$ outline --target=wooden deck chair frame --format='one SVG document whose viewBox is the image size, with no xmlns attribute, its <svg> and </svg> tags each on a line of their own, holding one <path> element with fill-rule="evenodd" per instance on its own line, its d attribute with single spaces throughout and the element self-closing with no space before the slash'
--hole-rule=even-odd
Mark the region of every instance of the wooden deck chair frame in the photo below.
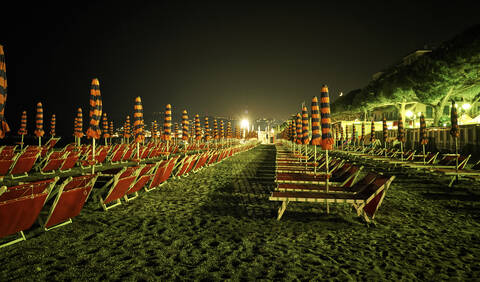
<svg viewBox="0 0 480 282">
<path fill-rule="evenodd" d="M 104 200 L 101 195 L 98 195 L 101 207 L 106 211 L 119 205 L 121 205 L 121 201 L 120 199 L 124 196 L 126 191 L 128 191 L 133 183 L 137 177 L 140 167 L 135 172 L 128 176 L 120 178 L 120 177 L 123 172 L 115 175 L 110 186 L 110 188 Z M 123 191 L 122 190 L 120 194 L 117 190 L 120 184 Z M 109 205 L 112 201 L 114 204 Z M 114 199 L 110 199 L 112 195 Z M 108 186 L 106 184 L 104 187 Z"/>
<path fill-rule="evenodd" d="M 158 163 L 152 164 L 148 164 L 142 167 L 139 171 L 137 178 L 130 188 L 125 194 L 123 198 L 127 202 L 131 201 L 137 198 L 139 194 L 138 195 L 138 191 L 145 187 L 150 182 L 154 175 L 153 173 L 154 173 L 156 169 L 160 164 L 160 162 Z M 133 196 L 129 197 L 130 194 L 133 194 Z M 135 190 L 132 193 L 131 190 Z"/>
</svg>

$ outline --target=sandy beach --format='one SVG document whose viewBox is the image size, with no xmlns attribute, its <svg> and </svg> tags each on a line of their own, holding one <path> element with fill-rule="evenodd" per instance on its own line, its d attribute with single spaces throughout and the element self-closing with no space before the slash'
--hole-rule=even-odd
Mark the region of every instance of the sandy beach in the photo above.
<svg viewBox="0 0 480 282">
<path fill-rule="evenodd" d="M 0 250 L 0 281 L 46 280 L 51 281 L 93 281 L 116 280 L 126 281 L 213 280 L 298 280 L 436 280 L 470 281 L 480 279 L 480 205 L 480 190 L 469 182 L 462 182 L 454 188 L 447 188 L 448 181 L 421 174 L 411 176 L 399 175 L 392 184 L 376 217 L 376 224 L 366 224 L 346 205 L 331 205 L 328 216 L 323 205 L 306 203 L 291 203 L 281 221 L 276 220 L 278 203 L 267 200 L 274 187 L 275 146 L 261 145 L 249 151 L 235 155 L 213 166 L 179 179 L 169 179 L 166 184 L 149 193 L 142 192 L 138 199 L 105 212 L 101 209 L 97 199 L 90 198 L 82 212 L 71 224 L 46 232 L 37 224 L 25 232 L 27 240 Z"/>
</svg>

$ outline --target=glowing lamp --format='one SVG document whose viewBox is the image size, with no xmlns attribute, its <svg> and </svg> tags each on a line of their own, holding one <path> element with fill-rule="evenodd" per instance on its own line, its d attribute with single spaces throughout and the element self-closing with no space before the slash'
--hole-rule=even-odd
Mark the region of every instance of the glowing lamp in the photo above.
<svg viewBox="0 0 480 282">
<path fill-rule="evenodd" d="M 249 121 L 246 119 L 244 119 L 242 120 L 240 125 L 242 129 L 248 129 L 249 127 Z"/>
<path fill-rule="evenodd" d="M 413 112 L 409 110 L 407 111 L 406 111 L 405 115 L 407 116 L 405 117 L 411 118 L 413 116 Z"/>
<path fill-rule="evenodd" d="M 465 110 L 469 110 L 471 108 L 471 104 L 467 103 L 466 103 L 462 105 L 462 108 Z"/>
</svg>

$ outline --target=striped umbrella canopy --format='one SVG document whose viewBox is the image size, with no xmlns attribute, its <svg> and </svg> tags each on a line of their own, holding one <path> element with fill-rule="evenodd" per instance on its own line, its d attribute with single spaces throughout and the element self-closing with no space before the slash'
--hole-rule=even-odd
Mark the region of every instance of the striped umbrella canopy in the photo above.
<svg viewBox="0 0 480 282">
<path fill-rule="evenodd" d="M 356 142 L 356 127 L 354 123 L 352 123 L 352 139 L 351 137 L 352 142 Z"/>
<path fill-rule="evenodd" d="M 56 117 L 54 113 L 51 117 L 50 128 L 50 134 L 53 138 L 56 134 Z"/>
<path fill-rule="evenodd" d="M 179 138 L 180 136 L 179 131 L 179 127 L 178 123 L 174 123 L 174 128 L 173 137 L 175 138 Z"/>
<path fill-rule="evenodd" d="M 187 111 L 188 110 L 184 110 L 182 114 L 182 140 L 188 140 L 189 138 L 189 123 Z"/>
<path fill-rule="evenodd" d="M 108 138 L 110 137 L 109 130 L 109 126 L 108 122 L 107 115 L 106 113 L 103 113 L 102 122 L 102 127 L 103 127 L 102 131 L 103 135 L 103 138 Z"/>
<path fill-rule="evenodd" d="M 311 104 L 311 109 L 312 137 L 310 143 L 312 145 L 321 145 L 322 141 L 321 142 L 320 127 L 320 115 L 318 101 L 318 99 L 315 95 L 312 99 Z"/>
<path fill-rule="evenodd" d="M 224 122 L 223 120 L 220 120 L 220 125 L 219 132 L 220 138 L 223 138 L 221 139 L 225 138 Z"/>
<path fill-rule="evenodd" d="M 172 119 L 172 113 L 171 106 L 172 105 L 168 104 L 166 106 L 164 124 L 164 129 L 163 140 L 171 140 L 171 131 L 172 123 L 171 125 Z"/>
<path fill-rule="evenodd" d="M 192 120 L 193 119 L 189 120 L 189 138 L 194 139 L 195 133 L 195 128 L 194 123 L 195 125 L 194 119 Z"/>
<path fill-rule="evenodd" d="M 204 136 L 205 141 L 209 141 L 211 139 L 210 135 L 210 131 L 209 126 L 208 117 L 205 117 L 205 121 L 204 126 L 205 127 Z"/>
<path fill-rule="evenodd" d="M 320 108 L 321 116 L 322 138 L 322 146 L 323 150 L 333 150 L 333 143 L 334 143 L 331 131 L 331 121 L 330 104 L 329 97 L 328 88 L 325 84 L 321 90 L 321 110 Z"/>
<path fill-rule="evenodd" d="M 370 141 L 372 144 L 375 140 L 375 123 L 373 119 L 371 122 L 371 130 Z"/>
<path fill-rule="evenodd" d="M 428 144 L 427 132 L 426 127 L 425 116 L 424 118 L 423 112 L 420 117 L 420 140 L 422 145 L 424 145 Z"/>
<path fill-rule="evenodd" d="M 113 121 L 110 121 L 109 128 L 110 137 L 113 137 L 114 133 L 114 125 Z"/>
<path fill-rule="evenodd" d="M 387 117 L 383 116 L 383 122 L 382 120 L 383 130 L 383 140 L 385 144 L 386 144 L 388 137 L 388 130 L 386 118 Z"/>
<path fill-rule="evenodd" d="M 144 135 L 144 129 L 143 112 L 143 108 L 141 100 L 139 96 L 135 98 L 134 107 L 134 113 L 133 120 L 134 122 L 133 127 L 135 138 L 135 142 L 139 143 L 144 141 L 145 136 Z"/>
<path fill-rule="evenodd" d="M 240 128 L 238 126 L 234 126 L 234 135 L 235 137 L 233 138 L 240 139 L 241 139 Z"/>
<path fill-rule="evenodd" d="M 309 124 L 307 108 L 308 107 L 304 106 L 302 108 L 302 143 L 305 144 L 309 144 Z"/>
<path fill-rule="evenodd" d="M 214 118 L 213 127 L 213 135 L 214 139 L 218 140 L 220 138 L 219 135 L 217 120 L 215 119 Z"/>
<path fill-rule="evenodd" d="M 43 123 L 43 110 L 42 103 L 40 102 L 37 103 L 36 114 L 36 128 L 35 132 L 34 132 L 37 137 L 41 137 L 44 136 Z"/>
<path fill-rule="evenodd" d="M 337 141 L 341 139 L 339 138 L 340 136 L 340 126 L 337 122 L 337 124 L 335 124 L 335 137 Z"/>
<path fill-rule="evenodd" d="M 202 138 L 201 127 L 200 118 L 198 114 L 196 114 L 195 117 L 195 140 L 201 140 Z"/>
<path fill-rule="evenodd" d="M 7 82 L 6 71 L 5 56 L 4 52 L 3 47 L 4 46 L 0 45 L 0 139 L 4 139 L 6 133 L 10 131 L 10 129 L 4 118 L 4 111 L 7 98 Z"/>
<path fill-rule="evenodd" d="M 302 121 L 300 113 L 297 113 L 296 118 L 295 125 L 296 123 L 296 143 L 298 144 L 302 144 L 302 136 L 303 138 L 302 129 Z"/>
<path fill-rule="evenodd" d="M 345 127 L 345 138 L 348 145 L 349 134 L 348 130 L 348 126 L 346 124 Z"/>
<path fill-rule="evenodd" d="M 291 141 L 294 143 L 296 143 L 297 138 L 296 133 L 296 115 L 292 115 L 291 124 L 290 123 L 291 127 L 291 130 L 290 128 L 291 134 Z"/>
<path fill-rule="evenodd" d="M 403 142 L 401 143 L 405 142 L 405 134 L 404 127 L 401 114 L 400 116 L 399 114 L 398 127 L 398 135 L 397 137 L 398 141 Z"/>
<path fill-rule="evenodd" d="M 83 109 L 79 108 L 77 110 L 77 115 L 75 119 L 74 136 L 78 138 L 80 138 L 84 136 L 83 129 L 83 117 L 82 110 Z"/>
<path fill-rule="evenodd" d="M 20 128 L 18 132 L 18 135 L 26 135 L 27 133 L 27 112 L 23 110 L 21 118 L 21 123 Z"/>
<path fill-rule="evenodd" d="M 124 127 L 124 132 L 123 134 L 124 138 L 129 138 L 131 137 L 130 122 L 130 116 L 127 115 L 126 117 L 126 121 Z"/>
<path fill-rule="evenodd" d="M 227 123 L 227 136 L 225 136 L 229 139 L 233 138 L 232 137 L 232 130 L 231 123 L 229 120 Z"/>
<path fill-rule="evenodd" d="M 153 138 L 157 138 L 158 131 L 158 127 L 157 122 L 155 119 L 152 123 L 151 136 Z"/>
<path fill-rule="evenodd" d="M 90 98 L 90 122 L 89 127 L 86 133 L 87 137 L 92 138 L 99 139 L 101 135 L 100 124 L 100 120 L 102 116 L 102 102 L 100 94 L 100 90 L 99 81 L 97 78 L 94 78 L 91 83 Z"/>
<path fill-rule="evenodd" d="M 454 100 L 452 100 L 451 113 L 451 127 L 450 134 L 451 134 L 453 138 L 458 138 L 460 135 L 459 127 L 458 122 L 458 115 L 456 106 Z"/>
</svg>

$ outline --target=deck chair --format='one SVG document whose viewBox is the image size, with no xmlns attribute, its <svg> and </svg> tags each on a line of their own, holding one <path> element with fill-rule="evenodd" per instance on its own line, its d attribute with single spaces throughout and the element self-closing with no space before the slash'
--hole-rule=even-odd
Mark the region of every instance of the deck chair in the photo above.
<svg viewBox="0 0 480 282">
<path fill-rule="evenodd" d="M 193 169 L 193 172 L 197 172 L 206 165 L 207 162 L 209 157 L 209 152 L 204 152 L 200 154 L 198 162 L 195 165 Z"/>
<path fill-rule="evenodd" d="M 31 171 L 40 155 L 40 149 L 38 148 L 39 149 L 26 150 L 18 156 L 12 165 L 12 166 L 8 174 L 9 174 L 12 179 L 24 177 L 28 176 L 30 171 Z"/>
<path fill-rule="evenodd" d="M 326 183 L 327 176 L 329 178 L 329 182 L 332 182 L 332 186 L 333 185 L 341 186 L 350 185 L 355 182 L 356 178 L 360 172 L 363 168 L 363 166 L 360 167 L 353 165 L 346 170 L 341 169 L 327 175 L 326 173 L 320 173 L 316 175 L 309 174 L 293 173 L 281 173 L 276 175 L 276 183 L 286 183 L 309 184 L 316 184 L 321 185 Z"/>
<path fill-rule="evenodd" d="M 425 163 L 423 160 L 423 155 L 419 156 L 421 157 L 416 156 L 416 159 L 413 160 L 415 161 L 403 163 L 402 166 L 407 168 L 411 168 L 415 169 L 422 168 L 429 166 L 436 162 L 435 161 L 439 154 L 439 152 L 435 153 L 436 154 L 430 153 L 426 154 L 425 159 Z M 421 161 L 419 160 L 417 159 L 421 159 Z"/>
<path fill-rule="evenodd" d="M 168 160 L 165 160 L 160 163 L 156 169 L 156 170 L 152 179 L 152 180 L 148 186 L 149 187 L 145 186 L 145 192 L 149 192 L 165 183 L 165 182 L 170 176 L 171 175 L 176 163 L 179 157 L 175 157 Z"/>
<path fill-rule="evenodd" d="M 54 151 L 49 154 L 44 162 L 43 166 L 40 169 L 40 173 L 43 174 L 51 174 L 55 172 L 56 171 L 60 170 L 66 158 L 65 156 L 65 152 L 59 151 Z"/>
<path fill-rule="evenodd" d="M 3 186 L 2 192 L 0 196 L 0 239 L 20 232 L 20 238 L 14 239 L 1 245 L 0 248 L 4 247 L 26 240 L 26 238 L 23 232 L 24 231 L 30 228 L 38 217 L 43 206 L 52 188 L 58 180 L 58 177 L 51 179 L 26 183 L 10 187 Z"/>
<path fill-rule="evenodd" d="M 432 171 L 439 169 L 451 169 L 451 168 L 455 169 L 456 167 L 456 159 L 457 157 L 454 155 L 445 155 L 438 163 L 426 168 L 427 170 Z M 467 156 L 459 155 L 458 154 L 458 168 L 459 170 L 464 168 L 468 162 L 471 156 L 471 154 Z"/>
<path fill-rule="evenodd" d="M 355 193 L 361 192 L 364 188 L 375 180 L 378 174 L 373 172 L 370 172 L 360 180 L 350 186 L 345 186 L 329 185 L 329 192 L 333 192 L 340 193 L 340 192 Z M 311 192 L 326 192 L 326 185 L 306 184 L 282 183 L 277 185 L 276 191 L 288 191 Z"/>
<path fill-rule="evenodd" d="M 65 160 L 62 164 L 62 165 L 59 169 L 60 171 L 65 172 L 69 171 L 76 165 L 78 160 L 79 160 L 80 154 L 81 153 L 74 151 L 70 151 L 72 152 L 69 152 L 65 159 Z"/>
<path fill-rule="evenodd" d="M 124 198 L 126 202 L 130 201 L 138 197 L 138 191 L 139 191 L 146 186 L 149 181 L 153 178 L 156 167 L 161 163 L 156 163 L 158 164 L 148 164 L 141 168 L 136 180 L 135 181 L 128 191 L 125 192 Z M 133 193 L 133 197 L 129 197 L 129 195 L 132 195 Z"/>
<path fill-rule="evenodd" d="M 188 155 L 178 162 L 178 166 L 175 173 L 173 174 L 175 178 L 177 178 L 183 176 L 186 172 L 190 165 L 194 157 L 194 155 Z"/>
<path fill-rule="evenodd" d="M 112 155 L 109 160 L 112 163 L 116 163 L 121 162 L 122 158 L 122 157 L 125 153 L 127 146 L 126 144 L 121 144 L 118 146 L 115 147 L 117 148 L 114 148 Z"/>
<path fill-rule="evenodd" d="M 85 175 L 73 177 L 70 177 L 61 184 L 57 190 L 55 190 L 51 193 L 55 198 L 49 210 L 49 212 L 45 220 L 42 224 L 46 232 L 52 229 L 72 223 L 72 218 L 78 216 L 83 208 L 97 179 L 98 175 L 94 174 L 89 175 Z"/>
<path fill-rule="evenodd" d="M 284 213 L 289 202 L 299 202 L 330 203 L 344 203 L 351 204 L 357 212 L 357 215 L 363 218 L 366 222 L 369 222 L 375 218 L 375 214 L 382 203 L 386 193 L 395 176 L 382 176 L 376 178 L 373 182 L 369 184 L 358 193 L 337 193 L 315 192 L 304 192 L 288 191 L 284 192 L 278 191 L 274 191 L 268 199 L 272 201 L 281 201 L 282 204 L 278 211 L 277 220 L 280 220 Z"/>
<path fill-rule="evenodd" d="M 99 197 L 100 203 L 103 209 L 106 211 L 121 204 L 120 200 L 130 188 L 136 179 L 140 168 L 140 165 L 129 169 L 127 168 L 123 169 L 118 173 L 109 181 L 105 184 L 101 190 L 109 189 L 104 200 L 101 195 Z M 126 171 L 132 172 L 128 175 L 126 175 Z M 110 206 L 109 204 L 113 202 Z"/>
<path fill-rule="evenodd" d="M 123 156 L 122 157 L 121 162 L 127 162 L 131 160 L 134 156 L 135 147 L 132 143 L 132 145 L 128 146 Z"/>
</svg>

